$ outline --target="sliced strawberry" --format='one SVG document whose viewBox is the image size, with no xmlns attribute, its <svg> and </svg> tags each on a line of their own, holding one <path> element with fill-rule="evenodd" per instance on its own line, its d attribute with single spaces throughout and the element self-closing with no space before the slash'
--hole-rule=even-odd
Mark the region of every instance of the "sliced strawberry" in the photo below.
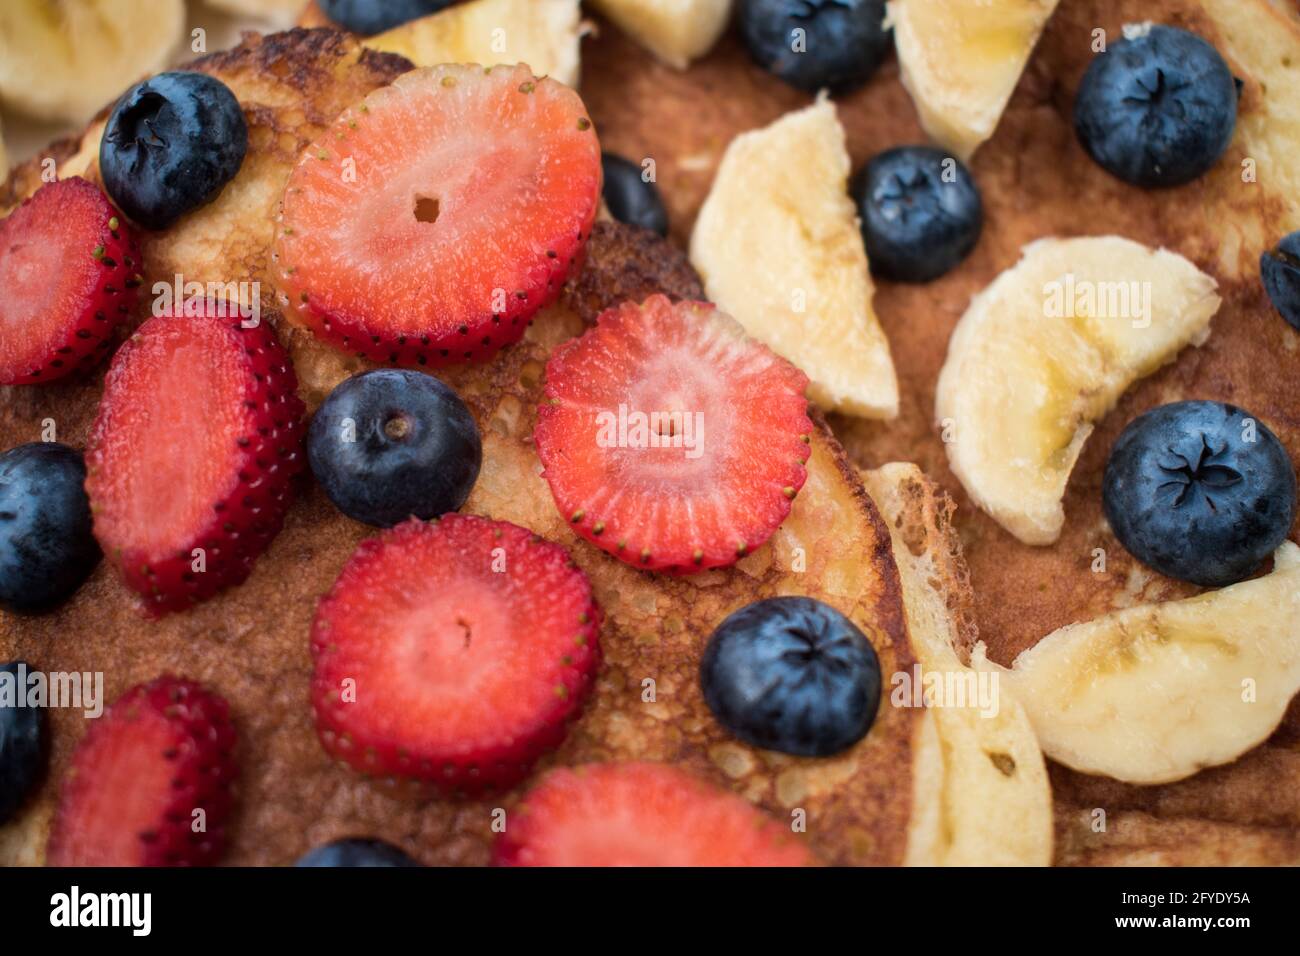
<svg viewBox="0 0 1300 956">
<path fill-rule="evenodd" d="M 541 753 L 557 746 L 588 695 L 599 658 L 599 613 L 586 577 L 574 567 L 566 551 L 513 524 L 451 513 L 430 524 L 413 519 L 362 543 L 319 606 L 313 624 L 312 647 L 315 664 L 313 695 L 318 731 L 325 749 L 365 773 L 429 781 L 445 791 L 474 791 L 516 783 Z"/>
<path fill-rule="evenodd" d="M 225 845 L 224 826 L 233 804 L 232 785 L 238 773 L 234 758 L 236 734 L 226 701 L 193 681 L 166 675 L 127 691 L 94 722 L 76 750 L 61 792 L 46 858 L 51 866 L 163 866 L 215 864 Z"/>
<path fill-rule="evenodd" d="M 170 314 L 148 319 L 115 355 L 86 451 L 87 483 L 96 536 L 108 558 L 119 567 L 128 585 L 143 596 L 149 613 L 180 610 L 246 578 L 255 560 L 281 528 L 291 497 L 291 478 L 302 469 L 302 405 L 290 359 L 267 322 L 246 330 L 239 319 Z"/>
<path fill-rule="evenodd" d="M 69 178 L 44 185 L 0 223 L 0 385 L 52 382 L 103 359 L 112 343 L 114 330 L 135 311 L 141 282 L 139 246 L 135 235 L 97 187 L 81 178 Z"/>
<path fill-rule="evenodd" d="M 587 764 L 553 771 L 524 796 L 521 806 L 509 816 L 494 850 L 497 865 L 535 866 L 806 866 L 816 862 L 808 849 L 793 834 L 740 797 L 666 764 L 634 763 Z"/>
<path fill-rule="evenodd" d="M 444 65 L 405 74 L 349 110 L 301 156 L 286 187 L 273 254 L 285 302 L 308 328 L 340 347 L 372 360 L 407 365 L 437 365 L 484 358 L 521 337 L 531 316 L 555 298 L 579 258 L 593 223 L 601 190 L 600 146 L 581 100 L 571 89 L 550 79 L 536 79 L 525 66 Z"/>
<path fill-rule="evenodd" d="M 788 514 L 794 497 L 805 481 L 811 425 L 803 392 L 808 380 L 798 369 L 746 335 L 737 322 L 703 302 L 674 303 L 657 294 L 640 305 L 626 303 L 602 313 L 593 329 L 555 349 L 547 365 L 545 393 L 533 437 L 558 509 L 587 540 L 636 567 L 682 573 L 729 565 L 767 540 Z"/>
</svg>

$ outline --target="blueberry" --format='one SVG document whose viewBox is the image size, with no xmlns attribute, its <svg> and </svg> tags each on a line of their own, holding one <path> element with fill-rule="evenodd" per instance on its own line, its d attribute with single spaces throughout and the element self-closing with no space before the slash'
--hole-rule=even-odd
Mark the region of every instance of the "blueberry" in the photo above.
<svg viewBox="0 0 1300 956">
<path fill-rule="evenodd" d="M 755 746 L 801 756 L 828 756 L 844 750 L 866 735 L 875 719 L 882 689 L 878 657 L 867 638 L 845 615 L 818 600 L 802 597 L 778 597 L 758 601 L 731 614 L 713 631 L 699 667 L 704 699 L 718 721 L 740 739 Z"/>
<path fill-rule="evenodd" d="M 739 23 L 741 34 L 752 58 L 762 67 L 790 85 L 809 92 L 827 88 L 834 92 L 843 92 L 866 83 L 893 44 L 890 32 L 884 28 L 885 0 L 745 0 L 740 10 Z"/>
<path fill-rule="evenodd" d="M 456 510 L 465 502 L 479 473 L 482 457 L 480 434 L 472 416 L 457 394 L 435 377 L 410 370 L 380 369 L 356 375 L 337 386 L 314 416 L 309 429 L 307 447 L 310 467 L 328 496 L 342 512 L 359 521 L 379 527 L 390 527 L 413 515 L 424 520 Z"/>
<path fill-rule="evenodd" d="M 926 282 L 943 275 L 963 260 L 976 245 L 982 228 L 983 214 L 981 196 L 966 165 L 940 150 L 925 146 L 904 146 L 885 151 L 868 162 L 854 178 L 849 188 L 858 208 L 867 255 L 873 271 L 886 278 L 909 282 Z"/>
<path fill-rule="evenodd" d="M 1186 401 L 1160 406 L 1134 419 L 1123 431 L 1111 451 L 1104 476 L 1102 505 L 1118 539 L 1137 559 L 1165 575 L 1205 586 L 1224 586 L 1249 577 L 1286 537 L 1295 518 L 1297 482 L 1290 460 L 1280 441 L 1264 424 L 1235 406 L 1213 401 Z"/>
<path fill-rule="evenodd" d="M 417 867 L 422 865 L 397 847 L 377 839 L 369 838 L 346 838 L 314 848 L 300 858 L 294 865 L 298 867 Z"/>
<path fill-rule="evenodd" d="M 319 7 L 331 21 L 353 32 L 365 35 L 371 35 L 385 31 L 407 22 L 436 12 L 452 4 L 457 0 L 319 0 Z"/>
<path fill-rule="evenodd" d="M 210 203 L 239 171 L 247 151 L 248 133 L 242 110 L 232 91 L 223 82 L 205 74 L 189 72 L 165 72 L 135 85 L 124 94 L 111 113 L 100 145 L 99 162 L 104 188 L 115 204 L 132 220 L 149 229 L 164 229 L 187 212 Z"/>
<path fill-rule="evenodd" d="M 1284 237 L 1275 248 L 1262 254 L 1260 262 L 1261 274 L 1265 288 L 1275 308 L 1290 325 L 1300 331 L 1300 230 Z"/>
<path fill-rule="evenodd" d="M 1231 141 L 1237 116 L 1238 86 L 1223 58 L 1211 44 L 1189 31 L 1157 24 L 1144 34 L 1115 41 L 1106 52 L 1095 55 L 1079 87 L 1074 106 L 1074 127 L 1082 146 L 1098 164 L 1123 181 L 1146 188 L 1177 186 L 1199 177 L 1215 165 Z"/>
<path fill-rule="evenodd" d="M 24 661 L 0 664 L 0 825 L 13 816 L 39 781 L 46 763 L 47 747 L 47 724 L 43 707 L 16 706 L 25 702 L 25 688 L 21 682 L 30 668 Z"/>
<path fill-rule="evenodd" d="M 30 443 L 13 448 L 0 455 L 0 604 L 19 611 L 42 611 L 60 603 L 76 591 L 96 566 L 102 554 L 93 536 L 89 503 L 83 487 L 86 473 L 82 454 L 59 443 Z"/>
<path fill-rule="evenodd" d="M 642 167 L 623 157 L 606 151 L 602 156 L 602 166 L 604 178 L 603 197 L 613 218 L 621 222 L 650 229 L 662 236 L 666 236 L 668 227 L 667 213 L 656 185 L 643 179 Z"/>
</svg>

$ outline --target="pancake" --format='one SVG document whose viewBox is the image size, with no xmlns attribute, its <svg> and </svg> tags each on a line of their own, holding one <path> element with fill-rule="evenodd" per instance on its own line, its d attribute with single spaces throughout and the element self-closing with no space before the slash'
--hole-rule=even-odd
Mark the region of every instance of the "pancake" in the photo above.
<svg viewBox="0 0 1300 956">
<path fill-rule="evenodd" d="M 732 568 L 676 579 L 637 571 L 576 538 L 555 507 L 530 440 L 548 351 L 611 305 L 663 291 L 680 298 L 704 297 L 685 255 L 649 232 L 607 222 L 593 230 L 585 265 L 560 302 L 537 318 L 524 341 L 485 364 L 450 369 L 442 376 L 469 405 L 483 433 L 484 465 L 465 510 L 518 523 L 567 546 L 589 578 L 606 618 L 600 639 L 605 660 L 586 711 L 544 766 L 626 759 L 667 761 L 729 787 L 784 821 L 802 808 L 815 854 L 828 863 L 897 864 L 907 855 L 913 799 L 911 761 L 924 710 L 883 705 L 868 736 L 841 755 L 812 761 L 754 749 L 735 740 L 711 717 L 698 686 L 699 655 L 713 627 L 734 609 L 766 596 L 806 593 L 848 614 L 872 641 L 886 676 L 914 665 L 888 531 L 839 445 L 818 417 L 807 478 L 790 516 L 770 541 Z M 317 742 L 309 699 L 309 627 L 312 611 L 368 528 L 341 515 L 317 487 L 306 481 L 285 525 L 246 583 L 184 613 L 150 622 L 106 563 L 65 606 L 39 618 L 0 613 L 0 659 L 22 658 L 44 671 L 103 671 L 109 701 L 134 684 L 168 671 L 201 681 L 228 699 L 240 734 L 241 791 L 226 860 L 233 864 L 286 864 L 323 841 L 356 834 L 380 836 L 430 864 L 483 864 L 490 858 L 492 809 L 512 803 L 513 793 L 465 801 L 429 799 L 334 764 Z M 221 78 L 241 100 L 250 126 L 250 155 L 220 199 L 145 241 L 146 288 L 177 273 L 203 282 L 264 279 L 273 210 L 295 156 L 344 105 L 409 67 L 399 58 L 370 54 L 334 30 L 297 30 L 248 41 L 193 65 Z M 41 389 L 6 390 L 0 408 L 0 448 L 36 439 L 46 418 L 55 419 L 59 440 L 81 447 L 98 402 L 103 368 L 88 379 Z M 52 710 L 53 748 L 50 777 L 22 818 L 0 830 L 0 862 L 39 862 L 58 788 L 85 723 L 80 711 Z M 288 340 L 310 407 L 362 362 L 342 356 L 279 319 L 268 282 L 262 289 L 263 313 Z M 17 171 L 5 198 L 11 203 L 38 182 L 39 156 Z M 55 147 L 62 156 L 92 156 L 102 120 L 78 143 Z M 642 699 L 647 678 L 656 682 L 653 702 Z M 93 161 L 77 170 L 96 179 Z"/>
</svg>

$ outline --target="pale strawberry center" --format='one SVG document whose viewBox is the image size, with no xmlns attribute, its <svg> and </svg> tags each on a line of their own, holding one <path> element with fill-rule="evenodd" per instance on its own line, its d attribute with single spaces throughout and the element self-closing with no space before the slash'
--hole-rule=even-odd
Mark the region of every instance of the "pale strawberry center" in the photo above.
<svg viewBox="0 0 1300 956">
<path fill-rule="evenodd" d="M 137 866 L 141 864 L 142 836 L 146 840 L 163 816 L 172 796 L 175 768 L 172 762 L 162 759 L 163 753 L 176 749 L 177 735 L 163 716 L 151 710 L 142 709 L 130 725 L 95 739 L 93 754 L 82 755 L 85 764 L 94 775 L 93 787 L 111 798 L 102 801 L 82 800 L 83 819 L 79 822 L 86 833 L 94 834 L 95 858 L 81 860 L 85 865 L 106 866 Z M 71 849 L 76 853 L 80 848 L 72 844 Z"/>
<path fill-rule="evenodd" d="M 0 225 L 0 328 L 0 361 L 35 364 L 64 343 L 60 339 L 68 335 L 70 325 L 86 306 L 86 296 L 94 289 L 94 269 L 101 268 L 92 257 L 93 248 L 87 245 L 87 236 L 73 228 L 59 228 L 60 223 L 44 223 L 34 219 L 41 214 L 31 206 L 17 211 Z"/>
<path fill-rule="evenodd" d="M 218 519 L 213 506 L 229 497 L 240 479 L 234 464 L 239 451 L 237 442 L 248 430 L 247 411 L 241 402 L 246 387 L 237 344 L 217 321 L 203 318 L 164 318 L 149 326 L 110 381 L 104 402 L 107 415 L 96 462 L 97 474 L 94 480 L 97 534 L 111 547 L 139 553 L 144 560 L 162 560 L 193 541 Z"/>
</svg>

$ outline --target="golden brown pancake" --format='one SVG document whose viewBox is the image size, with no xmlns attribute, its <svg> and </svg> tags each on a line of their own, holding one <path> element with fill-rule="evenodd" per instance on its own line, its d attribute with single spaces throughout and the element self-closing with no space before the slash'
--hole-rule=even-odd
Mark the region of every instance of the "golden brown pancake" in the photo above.
<svg viewBox="0 0 1300 956">
<path fill-rule="evenodd" d="M 887 530 L 840 447 L 818 416 L 805 483 L 790 516 L 770 541 L 733 567 L 679 579 L 637 571 L 576 538 L 555 506 L 530 440 L 549 347 L 577 333 L 604 308 L 658 292 L 698 299 L 704 295 L 685 255 L 649 232 L 601 222 L 588 242 L 588 261 L 559 304 L 538 317 L 525 340 L 486 364 L 450 369 L 443 376 L 468 403 L 483 432 L 484 466 L 465 510 L 519 523 L 570 548 L 606 614 L 600 641 L 605 659 L 587 710 L 546 765 L 625 759 L 669 761 L 737 791 L 786 822 L 804 810 L 808 841 L 826 863 L 902 863 L 912 814 L 911 758 L 922 711 L 882 705 L 873 728 L 860 743 L 832 759 L 797 759 L 743 745 L 718 725 L 703 702 L 698 679 L 699 654 L 716 623 L 743 604 L 780 593 L 818 596 L 853 618 L 874 643 L 885 675 L 912 667 L 899 581 Z M 103 671 L 108 699 L 165 671 L 200 680 L 228 699 L 241 736 L 241 784 L 228 861 L 237 864 L 287 864 L 317 843 L 357 833 L 388 839 L 428 864 L 487 863 L 494 807 L 511 805 L 517 793 L 473 801 L 423 798 L 332 763 L 316 740 L 309 698 L 309 625 L 316 604 L 368 528 L 339 514 L 317 487 L 304 480 L 302 498 L 247 582 L 192 610 L 151 622 L 140 615 L 136 600 L 105 563 L 68 603 L 49 615 L 28 618 L 0 612 L 0 659 L 22 658 L 43 671 Z M 234 50 L 200 59 L 195 66 L 222 78 L 239 97 L 250 126 L 250 156 L 218 200 L 145 242 L 145 288 L 178 272 L 203 282 L 263 278 L 275 202 L 297 154 L 346 103 L 408 68 L 404 60 L 368 54 L 338 32 L 300 30 L 248 41 Z M 44 418 L 55 419 L 59 440 L 81 447 L 99 399 L 103 368 L 87 379 L 45 389 L 5 390 L 0 410 L 0 448 L 39 438 Z M 52 710 L 53 748 L 50 778 L 24 817 L 0 831 L 0 861 L 39 861 L 57 787 L 86 724 L 80 711 Z M 361 366 L 263 311 L 288 338 L 310 406 L 349 372 Z M 17 172 L 9 199 L 34 186 L 39 157 Z M 94 125 L 80 146 L 60 147 L 61 155 L 93 156 Z M 93 162 L 80 170 L 96 178 Z"/>
</svg>

